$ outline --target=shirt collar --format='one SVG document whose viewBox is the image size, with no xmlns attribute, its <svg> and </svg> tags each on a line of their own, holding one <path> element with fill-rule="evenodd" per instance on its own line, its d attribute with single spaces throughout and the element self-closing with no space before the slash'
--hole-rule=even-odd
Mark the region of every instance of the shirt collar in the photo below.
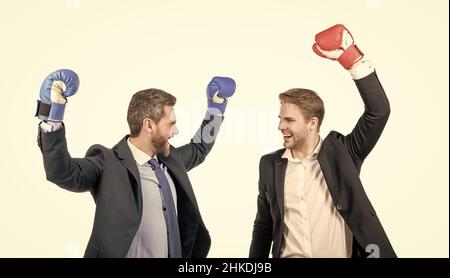
<svg viewBox="0 0 450 278">
<path fill-rule="evenodd" d="M 302 160 L 293 157 L 291 149 L 285 149 L 287 150 L 283 153 L 282 158 L 286 158 L 288 161 L 293 162 L 301 162 L 306 159 L 318 157 L 317 156 L 321 148 L 323 141 L 319 134 L 319 142 L 311 154 L 307 156 Z"/>
<path fill-rule="evenodd" d="M 147 163 L 151 159 L 156 158 L 156 155 L 150 156 L 141 150 L 139 149 L 130 142 L 130 138 L 128 138 L 127 141 L 127 143 L 129 147 L 133 157 L 139 166 L 142 166 Z"/>
</svg>

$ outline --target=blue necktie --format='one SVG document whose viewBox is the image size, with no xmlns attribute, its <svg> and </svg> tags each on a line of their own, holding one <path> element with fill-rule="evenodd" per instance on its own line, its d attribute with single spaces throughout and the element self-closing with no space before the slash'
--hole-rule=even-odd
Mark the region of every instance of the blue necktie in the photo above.
<svg viewBox="0 0 450 278">
<path fill-rule="evenodd" d="M 156 159 L 151 159 L 149 163 L 154 171 L 158 180 L 160 191 L 161 189 L 163 200 L 162 199 L 163 207 L 163 212 L 166 224 L 167 230 L 168 247 L 169 253 L 169 258 L 181 258 L 182 256 L 180 235 L 177 216 L 174 202 L 169 183 L 163 170 L 160 166 Z"/>
</svg>

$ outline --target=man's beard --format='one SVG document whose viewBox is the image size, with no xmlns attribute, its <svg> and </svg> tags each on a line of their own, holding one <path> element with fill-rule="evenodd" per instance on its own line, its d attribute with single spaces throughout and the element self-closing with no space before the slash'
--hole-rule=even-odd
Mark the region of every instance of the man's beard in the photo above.
<svg viewBox="0 0 450 278">
<path fill-rule="evenodd" d="M 292 135 L 294 136 L 290 139 L 293 140 L 289 143 L 283 142 L 283 146 L 287 149 L 295 150 L 300 149 L 303 147 L 306 142 L 306 140 L 304 137 L 298 136 Z"/>
<path fill-rule="evenodd" d="M 167 140 L 159 136 L 151 139 L 151 141 L 154 147 L 155 147 L 156 153 L 158 155 L 162 155 L 165 157 L 167 157 L 170 153 L 170 147 Z"/>
</svg>

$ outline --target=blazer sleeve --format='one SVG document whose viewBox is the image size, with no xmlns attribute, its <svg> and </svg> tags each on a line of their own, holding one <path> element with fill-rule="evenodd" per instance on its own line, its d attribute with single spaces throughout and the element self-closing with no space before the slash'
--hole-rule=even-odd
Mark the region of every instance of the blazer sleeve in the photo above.
<svg viewBox="0 0 450 278">
<path fill-rule="evenodd" d="M 65 127 L 53 132 L 43 132 L 39 126 L 38 137 L 38 144 L 42 152 L 45 171 L 47 180 L 50 181 L 67 190 L 77 192 L 84 192 L 94 190 L 102 173 L 105 163 L 105 156 L 106 148 L 99 145 L 92 146 L 87 152 L 85 158 L 72 158 L 69 153 L 67 148 L 67 144 L 65 136 Z"/>
<path fill-rule="evenodd" d="M 176 148 L 177 151 L 181 157 L 183 163 L 186 170 L 189 171 L 203 162 L 208 154 L 211 150 L 214 144 L 224 118 L 221 116 L 215 115 L 207 112 L 202 122 L 200 127 L 197 131 L 194 136 L 189 143 L 180 147 Z"/>
<path fill-rule="evenodd" d="M 249 254 L 249 258 L 268 258 L 270 252 L 270 248 L 273 240 L 273 234 L 272 230 L 273 226 L 273 220 L 270 211 L 270 206 L 267 199 L 266 194 L 266 190 L 264 184 L 264 180 L 262 176 L 268 169 L 263 164 L 264 156 L 260 162 L 260 170 L 259 168 L 260 175 L 258 185 L 257 210 L 257 214 L 254 223 L 253 228 L 252 239 Z"/>
<path fill-rule="evenodd" d="M 358 121 L 351 133 L 347 135 L 345 139 L 346 145 L 354 161 L 362 162 L 372 150 L 380 137 L 389 117 L 390 111 L 390 104 L 376 73 L 374 72 L 361 79 L 355 81 L 357 87 L 359 91 L 365 106 L 365 111 Z"/>
</svg>

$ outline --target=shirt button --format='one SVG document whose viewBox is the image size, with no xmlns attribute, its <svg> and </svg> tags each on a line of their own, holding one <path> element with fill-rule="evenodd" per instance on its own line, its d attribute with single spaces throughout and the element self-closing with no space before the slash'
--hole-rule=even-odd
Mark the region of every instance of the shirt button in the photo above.
<svg viewBox="0 0 450 278">
<path fill-rule="evenodd" d="M 337 205 L 336 207 L 338 211 L 341 211 L 342 209 L 341 205 Z"/>
</svg>

